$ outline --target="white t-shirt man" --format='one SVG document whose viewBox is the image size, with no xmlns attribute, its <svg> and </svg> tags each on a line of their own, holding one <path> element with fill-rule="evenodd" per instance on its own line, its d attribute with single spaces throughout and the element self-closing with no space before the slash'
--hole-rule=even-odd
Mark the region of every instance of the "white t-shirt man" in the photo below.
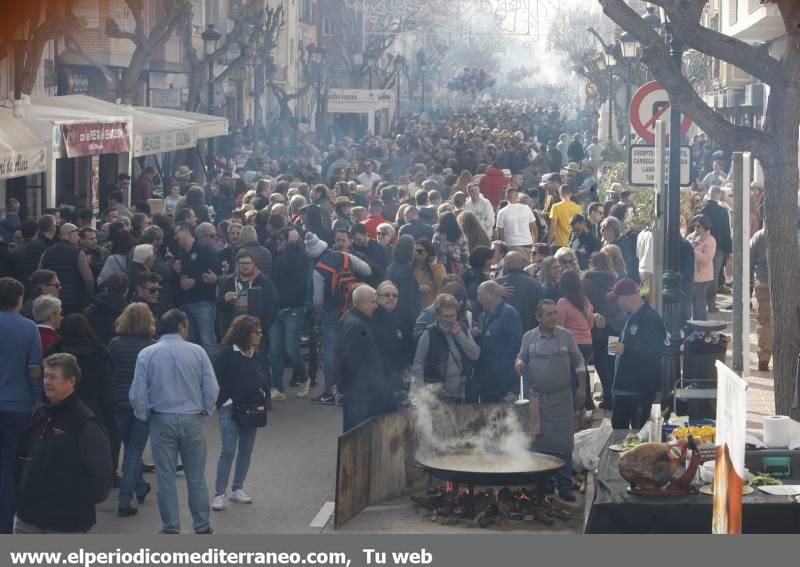
<svg viewBox="0 0 800 567">
<path fill-rule="evenodd" d="M 533 244 L 530 228 L 530 224 L 535 222 L 535 217 L 529 206 L 518 203 L 512 203 L 500 210 L 497 216 L 497 220 L 496 225 L 498 229 L 503 229 L 503 239 L 509 247 L 518 246 L 529 246 Z"/>
<path fill-rule="evenodd" d="M 375 183 L 381 180 L 381 176 L 377 173 L 374 172 L 370 173 L 364 172 L 356 177 L 358 183 L 364 186 L 371 191 Z"/>
</svg>

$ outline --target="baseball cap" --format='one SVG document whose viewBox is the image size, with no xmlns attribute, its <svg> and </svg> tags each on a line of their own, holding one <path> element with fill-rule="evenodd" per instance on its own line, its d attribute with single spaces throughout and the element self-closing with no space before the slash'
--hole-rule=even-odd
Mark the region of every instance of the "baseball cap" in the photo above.
<svg viewBox="0 0 800 567">
<path fill-rule="evenodd" d="M 629 278 L 624 278 L 617 281 L 612 290 L 607 296 L 610 300 L 614 300 L 621 296 L 625 296 L 636 295 L 640 293 L 639 285 L 636 282 Z"/>
</svg>

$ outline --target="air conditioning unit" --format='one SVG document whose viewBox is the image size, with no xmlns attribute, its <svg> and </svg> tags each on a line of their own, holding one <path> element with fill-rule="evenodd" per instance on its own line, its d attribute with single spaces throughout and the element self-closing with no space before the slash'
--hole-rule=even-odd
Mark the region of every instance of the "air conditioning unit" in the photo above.
<svg viewBox="0 0 800 567">
<path fill-rule="evenodd" d="M 753 82 L 753 78 L 751 76 L 740 69 L 726 62 L 721 62 L 720 67 L 719 79 L 721 88 L 735 88 L 742 87 L 747 84 Z"/>
<path fill-rule="evenodd" d="M 766 91 L 764 83 L 754 83 L 745 86 L 744 104 L 748 106 L 764 106 L 765 102 L 765 93 Z"/>
</svg>

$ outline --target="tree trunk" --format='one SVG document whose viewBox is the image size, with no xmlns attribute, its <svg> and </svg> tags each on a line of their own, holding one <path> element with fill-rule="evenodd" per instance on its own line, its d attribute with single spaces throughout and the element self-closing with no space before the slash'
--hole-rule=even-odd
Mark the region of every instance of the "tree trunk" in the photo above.
<svg viewBox="0 0 800 567">
<path fill-rule="evenodd" d="M 800 346 L 800 295 L 797 291 L 797 275 L 800 264 L 800 249 L 798 245 L 797 214 L 797 195 L 800 178 L 798 167 L 798 131 L 800 127 L 800 112 L 792 89 L 773 88 L 770 92 L 765 127 L 765 131 L 775 137 L 777 147 L 771 147 L 756 152 L 764 171 L 764 186 L 765 229 L 767 241 L 767 255 L 772 314 L 773 344 L 773 368 L 776 414 L 787 415 L 793 413 L 795 418 L 800 418 L 800 411 L 791 412 L 791 405 L 794 395 L 796 361 Z"/>
</svg>

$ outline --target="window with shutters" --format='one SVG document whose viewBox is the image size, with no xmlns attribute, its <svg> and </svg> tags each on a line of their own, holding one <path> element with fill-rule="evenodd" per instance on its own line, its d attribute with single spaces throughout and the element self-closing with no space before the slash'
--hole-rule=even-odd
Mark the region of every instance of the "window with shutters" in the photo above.
<svg viewBox="0 0 800 567">
<path fill-rule="evenodd" d="M 728 0 L 728 25 L 731 26 L 736 24 L 738 20 L 738 0 Z"/>
</svg>

